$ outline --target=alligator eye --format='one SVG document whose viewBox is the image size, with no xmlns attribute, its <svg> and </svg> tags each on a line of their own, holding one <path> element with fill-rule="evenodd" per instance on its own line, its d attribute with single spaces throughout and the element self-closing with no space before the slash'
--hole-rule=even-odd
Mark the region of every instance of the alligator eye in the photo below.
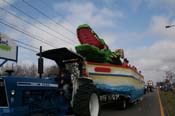
<svg viewBox="0 0 175 116">
<path fill-rule="evenodd" d="M 94 31 L 93 30 L 89 30 L 92 31 L 90 32 L 94 34 Z"/>
<path fill-rule="evenodd" d="M 96 37 L 98 36 L 94 35 L 95 38 L 98 38 Z"/>
</svg>

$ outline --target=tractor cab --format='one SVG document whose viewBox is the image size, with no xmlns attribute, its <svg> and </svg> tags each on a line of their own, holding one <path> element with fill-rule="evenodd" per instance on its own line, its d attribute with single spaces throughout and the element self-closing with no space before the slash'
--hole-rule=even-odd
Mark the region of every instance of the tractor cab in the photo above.
<svg viewBox="0 0 175 116">
<path fill-rule="evenodd" d="M 80 75 L 82 70 L 82 65 L 84 61 L 84 58 L 80 55 L 64 47 L 65 48 L 61 48 L 49 50 L 42 52 L 41 52 L 36 55 L 40 56 L 40 57 L 38 61 L 38 66 L 39 68 L 38 72 L 41 73 L 43 72 L 43 62 L 42 57 L 55 61 L 58 66 L 59 66 L 60 70 L 63 70 L 63 67 L 64 69 L 66 64 L 77 63 L 78 65 L 78 70 L 80 71 Z"/>
<path fill-rule="evenodd" d="M 63 84 L 62 88 L 64 92 L 64 94 L 70 104 L 69 103 L 69 108 L 72 109 L 75 115 L 76 116 L 82 116 L 86 114 L 89 116 L 95 116 L 99 115 L 99 110 L 100 104 L 99 106 L 99 101 L 96 88 L 91 78 L 84 78 L 83 72 L 84 70 L 84 57 L 74 52 L 69 50 L 66 48 L 57 48 L 59 49 L 54 49 L 38 53 L 37 55 L 40 56 L 39 61 L 39 70 L 38 72 L 42 71 L 43 66 L 42 65 L 42 57 L 55 61 L 56 63 L 59 67 L 61 71 L 65 68 L 65 65 L 75 63 L 77 64 L 71 68 L 73 74 L 74 72 L 72 79 L 69 78 L 69 82 L 71 82 L 71 87 L 69 83 L 68 85 L 67 83 Z M 58 81 L 58 85 L 60 86 L 62 81 Z M 65 78 L 57 77 L 63 79 L 63 81 L 67 81 L 66 80 Z M 83 108 L 80 107 L 83 106 L 87 106 Z M 78 99 L 80 98 L 85 98 L 83 99 Z M 91 106 L 90 110 L 89 107 L 89 106 Z"/>
</svg>

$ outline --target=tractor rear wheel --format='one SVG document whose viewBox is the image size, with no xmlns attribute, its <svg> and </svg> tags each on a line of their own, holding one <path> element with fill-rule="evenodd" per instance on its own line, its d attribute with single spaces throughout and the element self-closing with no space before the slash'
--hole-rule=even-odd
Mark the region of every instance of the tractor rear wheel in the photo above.
<svg viewBox="0 0 175 116">
<path fill-rule="evenodd" d="M 96 88 L 93 84 L 89 83 L 85 84 L 84 84 L 80 86 L 79 87 L 76 94 L 75 93 L 74 99 L 73 108 L 75 115 L 76 116 L 99 116 L 100 108 L 99 98 L 97 92 Z"/>
</svg>

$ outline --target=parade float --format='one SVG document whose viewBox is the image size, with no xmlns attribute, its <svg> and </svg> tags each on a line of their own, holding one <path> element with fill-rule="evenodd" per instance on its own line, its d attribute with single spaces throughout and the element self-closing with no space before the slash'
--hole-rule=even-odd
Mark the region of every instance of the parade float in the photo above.
<svg viewBox="0 0 175 116">
<path fill-rule="evenodd" d="M 81 54 L 86 60 L 85 64 L 86 72 L 88 76 L 89 79 L 91 77 L 99 91 L 100 96 L 100 100 L 103 102 L 116 101 L 121 104 L 120 108 L 124 109 L 127 107 L 127 103 L 130 102 L 132 103 L 141 99 L 144 94 L 144 78 L 140 71 L 139 71 L 134 67 L 132 67 L 125 63 L 128 63 L 128 61 L 124 56 L 124 52 L 123 49 L 118 49 L 114 52 L 111 51 L 108 46 L 103 39 L 100 38 L 92 29 L 89 25 L 85 24 L 81 25 L 77 28 L 77 36 L 81 44 L 75 47 L 77 53 Z M 124 63 L 124 61 L 127 61 L 127 62 Z"/>
</svg>

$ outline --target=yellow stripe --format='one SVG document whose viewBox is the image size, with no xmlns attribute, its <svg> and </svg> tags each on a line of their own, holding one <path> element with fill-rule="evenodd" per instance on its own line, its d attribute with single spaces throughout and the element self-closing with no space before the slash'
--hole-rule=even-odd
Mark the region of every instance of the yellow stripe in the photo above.
<svg viewBox="0 0 175 116">
<path fill-rule="evenodd" d="M 158 99 L 159 99 L 160 109 L 161 116 L 165 116 L 164 110 L 162 104 L 160 97 L 159 90 L 160 89 L 157 89 Z"/>
</svg>

